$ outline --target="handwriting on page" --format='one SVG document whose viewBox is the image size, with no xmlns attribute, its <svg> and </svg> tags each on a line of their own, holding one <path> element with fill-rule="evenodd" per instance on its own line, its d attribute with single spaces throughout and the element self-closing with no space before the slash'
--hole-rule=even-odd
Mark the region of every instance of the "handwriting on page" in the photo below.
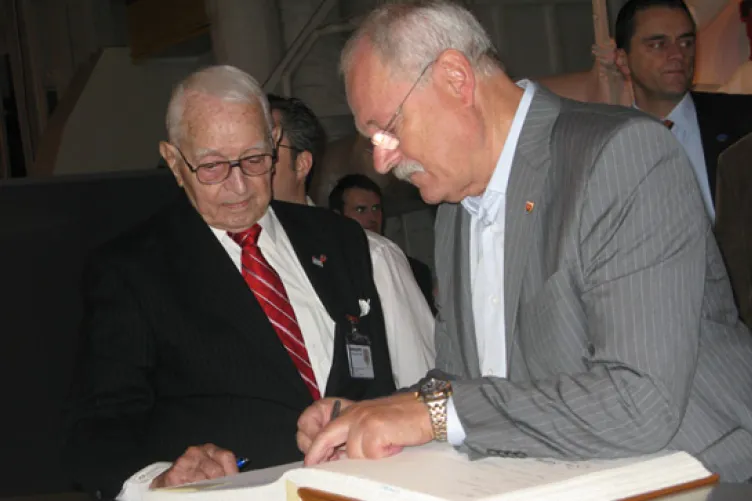
<svg viewBox="0 0 752 501">
<path fill-rule="evenodd" d="M 543 485 L 568 479 L 586 472 L 595 472 L 608 467 L 592 462 L 584 462 L 531 459 L 502 459 L 494 458 L 468 462 L 460 456 L 453 458 L 452 465 L 447 464 L 446 479 L 452 479 L 437 492 L 442 494 L 444 498 L 454 501 L 462 501 L 477 500 L 530 487 L 539 488 Z"/>
</svg>

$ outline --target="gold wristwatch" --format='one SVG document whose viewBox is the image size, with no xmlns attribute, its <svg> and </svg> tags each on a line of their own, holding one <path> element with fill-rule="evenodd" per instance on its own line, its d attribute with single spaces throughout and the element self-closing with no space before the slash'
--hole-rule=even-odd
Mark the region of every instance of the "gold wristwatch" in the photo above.
<svg viewBox="0 0 752 501">
<path fill-rule="evenodd" d="M 447 441 L 447 403 L 452 394 L 451 382 L 434 378 L 429 378 L 421 382 L 416 398 L 427 406 L 429 411 L 434 440 L 443 442 Z"/>
</svg>

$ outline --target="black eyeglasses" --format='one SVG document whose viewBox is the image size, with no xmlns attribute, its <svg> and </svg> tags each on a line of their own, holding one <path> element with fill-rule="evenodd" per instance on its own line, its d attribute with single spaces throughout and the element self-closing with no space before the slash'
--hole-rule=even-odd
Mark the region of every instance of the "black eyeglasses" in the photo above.
<svg viewBox="0 0 752 501">
<path fill-rule="evenodd" d="M 277 159 L 277 154 L 276 149 L 269 153 L 255 154 L 243 157 L 233 161 L 222 161 L 203 163 L 197 166 L 193 166 L 186 158 L 182 151 L 176 146 L 175 146 L 186 165 L 196 176 L 199 182 L 206 185 L 220 184 L 228 178 L 233 167 L 239 167 L 244 175 L 250 177 L 261 176 L 271 171 Z"/>
</svg>

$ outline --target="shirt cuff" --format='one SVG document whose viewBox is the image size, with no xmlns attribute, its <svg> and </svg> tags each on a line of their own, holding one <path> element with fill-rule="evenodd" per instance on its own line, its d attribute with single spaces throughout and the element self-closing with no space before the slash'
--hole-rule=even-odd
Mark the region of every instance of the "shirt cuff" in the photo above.
<svg viewBox="0 0 752 501">
<path fill-rule="evenodd" d="M 121 491 L 116 498 L 117 501 L 141 501 L 145 492 L 149 490 L 150 485 L 153 480 L 162 473 L 169 469 L 173 464 L 169 462 L 157 462 L 146 467 L 136 473 L 126 480 Z"/>
<path fill-rule="evenodd" d="M 462 445 L 466 437 L 465 431 L 459 419 L 452 396 L 447 400 L 447 439 L 450 444 L 454 446 L 458 446 Z"/>
</svg>

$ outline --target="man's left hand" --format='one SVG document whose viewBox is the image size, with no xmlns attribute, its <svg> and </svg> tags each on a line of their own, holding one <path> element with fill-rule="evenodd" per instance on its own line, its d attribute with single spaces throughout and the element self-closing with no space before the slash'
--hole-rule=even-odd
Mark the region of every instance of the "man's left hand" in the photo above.
<svg viewBox="0 0 752 501">
<path fill-rule="evenodd" d="M 335 459 L 340 448 L 344 447 L 348 458 L 354 459 L 361 458 L 375 459 L 391 456 L 401 451 L 403 447 L 424 444 L 434 439 L 428 409 L 425 404 L 417 400 L 414 393 L 405 393 L 384 398 L 356 403 L 350 406 L 336 419 L 327 425 L 314 439 L 307 451 L 305 458 L 305 465 L 313 465 Z"/>
</svg>

